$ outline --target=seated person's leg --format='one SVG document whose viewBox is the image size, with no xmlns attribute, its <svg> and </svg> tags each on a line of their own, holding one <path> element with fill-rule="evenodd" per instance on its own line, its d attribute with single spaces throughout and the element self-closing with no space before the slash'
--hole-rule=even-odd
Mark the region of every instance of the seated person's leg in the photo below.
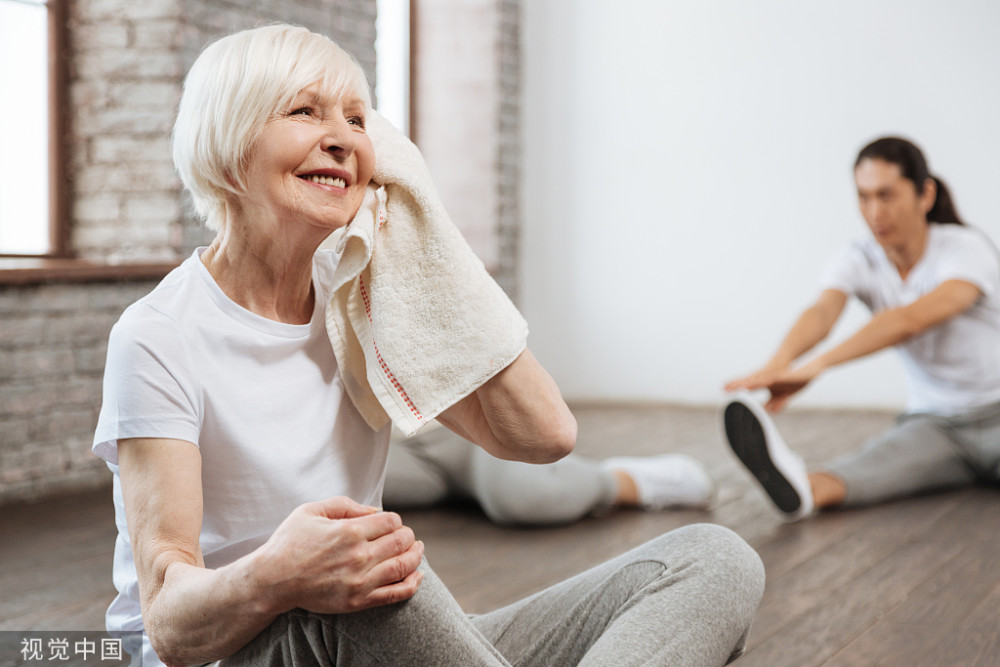
<svg viewBox="0 0 1000 667">
<path fill-rule="evenodd" d="M 532 525 L 564 524 L 619 506 L 659 509 L 674 507 L 706 507 L 714 492 L 714 485 L 700 464 L 692 458 L 678 454 L 644 457 L 621 457 L 600 461 L 572 455 L 550 464 L 536 465 L 499 460 L 477 448 L 472 457 L 472 483 L 470 492 L 493 522 L 507 524 Z"/>
<path fill-rule="evenodd" d="M 617 457 L 601 461 L 570 455 L 554 463 L 539 465 L 497 459 L 480 448 L 449 432 L 441 431 L 395 443 L 390 447 L 383 497 L 383 505 L 390 509 L 423 507 L 458 498 L 475 500 L 491 520 L 501 524 L 538 525 L 566 524 L 617 506 L 662 509 L 673 507 L 705 508 L 714 494 L 714 484 L 699 462 L 682 454 L 639 457 Z"/>
<path fill-rule="evenodd" d="M 538 465 L 496 459 L 476 446 L 472 454 L 471 493 L 490 519 L 500 524 L 541 525 L 565 524 L 576 521 L 594 512 L 609 509 L 613 506 L 616 495 L 616 486 L 613 476 L 594 462 L 571 455 L 552 464 Z"/>
<path fill-rule="evenodd" d="M 757 553 L 736 534 L 719 526 L 700 524 L 677 529 L 579 575 L 507 607 L 473 618 L 474 623 L 511 663 L 521 665 L 657 665 L 687 664 L 722 665 L 742 651 L 764 587 L 764 570 Z"/>
<path fill-rule="evenodd" d="M 425 576 L 415 596 L 405 602 L 344 614 L 318 614 L 298 609 L 283 614 L 237 653 L 219 663 L 219 667 L 314 667 L 318 665 L 457 665 L 501 667 L 509 664 L 475 627 L 425 561 L 420 567 Z"/>
<path fill-rule="evenodd" d="M 862 450 L 837 460 L 821 468 L 823 472 L 831 473 L 844 481 L 846 492 L 843 507 L 862 506 L 928 492 L 972 484 L 977 478 L 960 449 L 942 426 L 940 418 L 925 416 L 908 416 L 900 419 L 897 425 L 869 442 Z"/>
<path fill-rule="evenodd" d="M 455 496 L 468 495 L 456 481 L 470 476 L 472 449 L 476 447 L 456 436 L 450 438 L 445 434 L 432 433 L 425 437 L 419 436 L 392 444 L 389 449 L 383 495 L 383 505 L 390 509 L 397 509 L 432 506 Z"/>
</svg>

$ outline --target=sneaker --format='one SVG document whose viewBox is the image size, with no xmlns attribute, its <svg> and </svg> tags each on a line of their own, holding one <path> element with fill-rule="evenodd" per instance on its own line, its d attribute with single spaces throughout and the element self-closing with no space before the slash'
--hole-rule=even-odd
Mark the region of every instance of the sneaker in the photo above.
<svg viewBox="0 0 1000 667">
<path fill-rule="evenodd" d="M 765 409 L 746 392 L 737 392 L 725 407 L 722 413 L 723 428 L 728 442 L 734 453 L 760 484 L 777 508 L 792 522 L 813 514 L 814 504 L 806 466 L 803 460 L 786 445 Z"/>
<path fill-rule="evenodd" d="M 668 508 L 690 508 L 705 509 L 714 497 L 715 485 L 701 464 L 692 457 L 681 454 L 666 454 L 657 456 L 643 457 L 615 457 L 604 460 L 601 465 L 608 470 L 621 470 L 628 474 L 635 482 L 641 507 L 653 511 Z"/>
</svg>

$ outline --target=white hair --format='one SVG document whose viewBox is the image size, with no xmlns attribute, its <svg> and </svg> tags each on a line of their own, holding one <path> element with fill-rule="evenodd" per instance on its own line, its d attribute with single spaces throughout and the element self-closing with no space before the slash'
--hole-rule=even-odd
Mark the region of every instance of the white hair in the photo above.
<svg viewBox="0 0 1000 667">
<path fill-rule="evenodd" d="M 241 195 L 246 192 L 245 178 L 251 151 L 268 118 L 291 104 L 301 90 L 319 81 L 323 93 L 335 100 L 346 93 L 354 95 L 364 103 L 366 113 L 370 111 L 371 101 L 368 82 L 362 69 L 353 57 L 328 38 L 302 27 L 278 24 L 241 31 L 222 38 L 206 47 L 187 74 L 172 137 L 173 159 L 184 185 L 192 195 L 196 212 L 210 229 L 218 230 L 223 220 L 227 194 Z"/>
</svg>

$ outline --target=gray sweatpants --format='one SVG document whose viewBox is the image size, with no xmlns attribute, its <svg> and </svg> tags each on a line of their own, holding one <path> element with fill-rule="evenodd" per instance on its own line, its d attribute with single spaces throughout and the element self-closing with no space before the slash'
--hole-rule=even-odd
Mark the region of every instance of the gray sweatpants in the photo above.
<svg viewBox="0 0 1000 667">
<path fill-rule="evenodd" d="M 615 498 L 616 487 L 613 475 L 597 462 L 572 454 L 552 464 L 538 465 L 496 459 L 478 447 L 450 433 L 433 433 L 429 436 L 410 439 L 390 446 L 383 495 L 383 507 L 393 510 L 433 505 L 449 499 L 470 499 L 476 501 L 491 520 L 500 524 L 547 525 L 570 523 L 590 514 L 610 508 Z"/>
<path fill-rule="evenodd" d="M 509 665 L 621 667 L 636 665 L 719 666 L 741 653 L 764 586 L 764 569 L 756 552 L 734 533 L 720 526 L 701 524 L 679 528 L 594 568 L 514 604 L 484 615 L 467 616 L 425 562 L 422 566 L 425 577 L 415 597 L 405 602 L 349 614 L 321 615 L 295 609 L 282 615 L 238 653 L 220 662 L 222 667 L 299 667 L 321 665 L 472 667 Z"/>
<path fill-rule="evenodd" d="M 947 417 L 928 414 L 908 414 L 900 416 L 895 426 L 869 442 L 863 449 L 827 465 L 823 469 L 838 476 L 845 482 L 847 494 L 844 506 L 861 506 L 927 492 L 981 483 L 997 483 L 1000 479 L 1000 403 L 959 415 Z"/>
</svg>

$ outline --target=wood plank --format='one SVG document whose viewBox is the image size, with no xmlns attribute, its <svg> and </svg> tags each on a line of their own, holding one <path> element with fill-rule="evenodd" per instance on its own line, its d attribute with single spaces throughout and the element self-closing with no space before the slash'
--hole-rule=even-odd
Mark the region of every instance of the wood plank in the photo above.
<svg viewBox="0 0 1000 667">
<path fill-rule="evenodd" d="M 1000 552 L 1000 538 L 992 528 L 1000 519 L 1000 500 L 993 489 L 977 489 L 962 493 L 962 502 L 935 521 L 926 522 L 927 529 L 918 541 L 943 548 L 957 544 L 961 549 L 960 554 L 943 568 L 932 572 L 929 578 L 863 634 L 835 655 L 829 665 L 886 664 L 923 664 L 929 651 L 947 638 L 958 635 L 964 620 L 981 607 L 1000 584 L 1000 573 L 996 566 L 996 554 Z"/>
<path fill-rule="evenodd" d="M 927 652 L 927 664 L 942 665 L 962 665 L 970 667 L 996 667 L 1000 662 L 1000 584 L 952 631 Z"/>
<path fill-rule="evenodd" d="M 0 597 L 0 630 L 48 629 L 59 630 L 91 630 L 104 628 L 104 614 L 115 593 L 111 580 L 113 547 L 116 534 L 110 489 L 96 491 L 34 504 L 9 506 L 0 511 Z"/>
<path fill-rule="evenodd" d="M 938 544 L 911 543 L 906 544 L 857 577 L 815 599 L 815 604 L 806 612 L 793 616 L 790 622 L 759 644 L 752 644 L 752 648 L 740 663 L 740 667 L 770 667 L 776 665 L 820 665 L 836 653 L 841 647 L 860 636 L 919 585 L 926 573 L 942 568 L 961 551 L 957 544 L 943 550 Z M 760 614 L 765 617 L 787 613 L 777 609 L 782 603 L 781 599 L 772 594 Z"/>
<path fill-rule="evenodd" d="M 751 646 L 768 638 L 827 600 L 841 598 L 841 589 L 879 564 L 902 546 L 921 534 L 926 525 L 912 521 L 914 507 L 921 507 L 921 512 L 944 514 L 949 506 L 945 498 L 938 499 L 936 505 L 929 505 L 932 499 L 926 498 L 906 502 L 894 503 L 852 512 L 838 512 L 820 515 L 809 521 L 819 528 L 829 523 L 840 537 L 821 551 L 776 578 L 770 578 L 754 626 Z"/>
</svg>

